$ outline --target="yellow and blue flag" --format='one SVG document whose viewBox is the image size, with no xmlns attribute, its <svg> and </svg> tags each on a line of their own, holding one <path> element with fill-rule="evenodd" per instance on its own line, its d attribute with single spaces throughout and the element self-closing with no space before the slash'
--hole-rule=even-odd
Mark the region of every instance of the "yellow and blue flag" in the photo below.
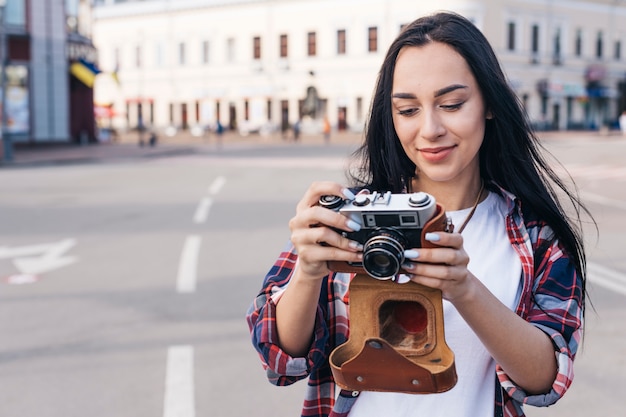
<svg viewBox="0 0 626 417">
<path fill-rule="evenodd" d="M 70 72 L 85 85 L 91 88 L 93 88 L 95 81 L 96 76 L 101 72 L 94 63 L 89 62 L 83 59 L 79 59 L 79 60 L 71 64 L 70 68 Z"/>
</svg>

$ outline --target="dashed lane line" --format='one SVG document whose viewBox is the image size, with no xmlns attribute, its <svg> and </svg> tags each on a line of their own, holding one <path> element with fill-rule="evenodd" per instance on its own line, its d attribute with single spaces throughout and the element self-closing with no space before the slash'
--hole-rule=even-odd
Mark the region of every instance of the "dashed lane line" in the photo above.
<svg viewBox="0 0 626 417">
<path fill-rule="evenodd" d="M 197 272 L 198 258 L 202 240 L 200 236 L 196 235 L 191 235 L 186 238 L 180 258 L 177 279 L 177 293 L 192 293 L 196 291 Z"/>
<path fill-rule="evenodd" d="M 178 345 L 169 347 L 167 357 L 165 386 L 164 407 L 163 417 L 195 417 L 194 368 L 194 352 L 192 346 L 182 345 Z"/>
<path fill-rule="evenodd" d="M 200 201 L 195 211 L 193 219 L 194 223 L 199 224 L 207 222 L 209 212 L 211 207 L 213 203 L 213 199 L 209 197 L 203 197 Z"/>
</svg>

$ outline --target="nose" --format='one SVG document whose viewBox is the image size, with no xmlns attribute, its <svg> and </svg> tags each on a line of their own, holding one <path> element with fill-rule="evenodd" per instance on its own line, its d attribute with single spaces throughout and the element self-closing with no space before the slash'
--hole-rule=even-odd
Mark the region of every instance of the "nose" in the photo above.
<svg viewBox="0 0 626 417">
<path fill-rule="evenodd" d="M 436 140 L 445 134 L 446 130 L 440 116 L 436 111 L 424 110 L 421 115 L 420 126 L 420 135 L 425 139 L 432 141 Z"/>
</svg>

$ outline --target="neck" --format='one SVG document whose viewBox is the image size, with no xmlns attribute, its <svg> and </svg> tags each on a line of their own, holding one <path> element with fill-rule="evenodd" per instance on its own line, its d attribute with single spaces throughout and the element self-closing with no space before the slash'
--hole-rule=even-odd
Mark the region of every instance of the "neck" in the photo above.
<svg viewBox="0 0 626 417">
<path fill-rule="evenodd" d="M 478 202 L 479 203 L 484 199 L 486 194 L 483 190 L 483 184 L 482 179 L 478 176 L 468 180 L 460 181 L 457 183 L 430 181 L 426 179 L 420 179 L 414 178 L 412 182 L 414 191 L 423 191 L 434 196 L 436 201 L 449 211 L 455 211 L 473 207 Z"/>
</svg>

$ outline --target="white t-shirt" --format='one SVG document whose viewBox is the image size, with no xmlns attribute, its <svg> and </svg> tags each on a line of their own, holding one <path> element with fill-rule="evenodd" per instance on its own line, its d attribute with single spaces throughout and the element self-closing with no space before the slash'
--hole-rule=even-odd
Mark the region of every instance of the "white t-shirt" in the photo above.
<svg viewBox="0 0 626 417">
<path fill-rule="evenodd" d="M 458 377 L 457 385 L 447 392 L 435 394 L 413 394 L 378 392 L 362 392 L 349 413 L 349 417 L 378 417 L 383 416 L 406 417 L 492 417 L 494 412 L 495 378 L 495 362 L 477 337 L 451 303 L 444 300 L 444 324 L 446 342 L 455 354 L 455 364 Z M 462 233 L 464 240 L 464 248 L 470 257 L 468 268 L 499 300 L 511 309 L 515 309 L 521 289 L 521 261 L 509 241 L 505 225 L 506 207 L 504 200 L 494 193 L 490 193 L 486 199 L 479 204 L 473 216 Z M 457 228 L 462 224 L 471 208 L 447 213 Z"/>
</svg>

